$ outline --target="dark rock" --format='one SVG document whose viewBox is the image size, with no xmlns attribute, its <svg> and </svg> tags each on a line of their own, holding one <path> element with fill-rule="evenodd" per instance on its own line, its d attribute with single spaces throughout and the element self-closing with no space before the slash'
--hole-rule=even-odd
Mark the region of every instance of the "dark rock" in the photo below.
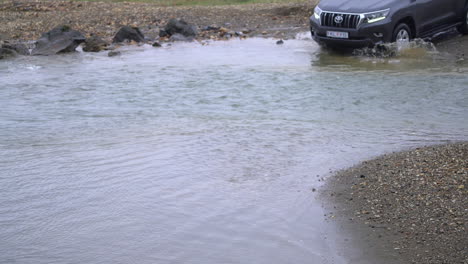
<svg viewBox="0 0 468 264">
<path fill-rule="evenodd" d="M 164 37 L 171 36 L 178 33 L 186 37 L 190 37 L 195 38 L 198 33 L 197 27 L 182 20 L 175 19 L 171 19 L 168 23 L 163 30 L 160 31 L 160 37 Z"/>
<path fill-rule="evenodd" d="M 276 42 L 277 45 L 281 45 L 285 43 L 284 42 L 283 40 L 280 40 Z"/>
<path fill-rule="evenodd" d="M 11 49 L 4 48 L 0 48 L 0 59 L 3 59 L 11 57 L 15 57 L 17 55 L 16 51 L 15 51 Z"/>
<path fill-rule="evenodd" d="M 169 33 L 162 29 L 161 31 L 160 29 L 159 36 L 160 37 L 170 37 Z"/>
<path fill-rule="evenodd" d="M 162 47 L 162 45 L 160 43 L 156 42 L 154 42 L 152 46 L 155 47 Z"/>
<path fill-rule="evenodd" d="M 16 43 L 18 44 L 3 44 L 2 47 L 3 48 L 14 50 L 17 54 L 24 55 L 26 56 L 31 54 L 28 48 L 25 44 L 21 43 Z"/>
<path fill-rule="evenodd" d="M 86 40 L 83 47 L 83 51 L 88 52 L 99 52 L 108 48 L 109 44 L 110 43 L 108 43 L 97 36 L 91 36 L 90 38 L 86 39 Z"/>
<path fill-rule="evenodd" d="M 123 26 L 117 33 L 114 37 L 113 39 L 113 43 L 120 43 L 126 41 L 144 42 L 145 39 L 143 34 L 141 32 L 137 27 Z"/>
<path fill-rule="evenodd" d="M 113 57 L 121 55 L 121 52 L 117 51 L 110 51 L 108 54 L 109 57 Z"/>
<path fill-rule="evenodd" d="M 177 33 L 176 33 L 172 35 L 169 40 L 175 42 L 190 42 L 194 40 L 194 37 L 192 36 L 185 36 L 181 34 Z"/>
<path fill-rule="evenodd" d="M 241 32 L 244 34 L 249 34 L 253 32 L 253 30 L 249 29 L 245 28 L 247 29 L 243 29 Z"/>
<path fill-rule="evenodd" d="M 44 33 L 41 37 L 36 43 L 35 47 L 30 54 L 35 55 L 51 55 L 59 53 L 67 52 L 71 52 L 75 51 L 76 47 L 85 41 L 85 37 L 79 32 L 74 30 L 67 26 L 59 26 L 46 33 Z"/>
<path fill-rule="evenodd" d="M 204 27 L 203 30 L 204 31 L 217 31 L 222 27 L 214 26 L 206 26 L 208 27 Z"/>
</svg>

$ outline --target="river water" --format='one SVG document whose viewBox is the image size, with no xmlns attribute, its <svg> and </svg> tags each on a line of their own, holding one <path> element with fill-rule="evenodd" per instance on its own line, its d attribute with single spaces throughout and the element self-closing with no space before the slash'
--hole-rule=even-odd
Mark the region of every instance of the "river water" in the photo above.
<svg viewBox="0 0 468 264">
<path fill-rule="evenodd" d="M 376 155 L 415 146 L 468 139 L 468 64 L 427 49 L 414 49 L 400 56 L 389 58 L 335 54 L 321 49 L 309 39 L 291 40 L 280 46 L 270 39 L 251 39 L 211 43 L 205 46 L 198 44 L 176 44 L 159 49 L 148 46 L 123 48 L 122 56 L 109 58 L 106 53 L 83 53 L 46 57 L 26 57 L 0 62 L 0 263 L 188 263 L 192 264 L 251 263 L 261 264 L 308 263 L 349 263 L 350 259 L 339 247 L 344 235 L 337 233 L 333 223 L 326 221 L 325 212 L 312 188 L 320 189 L 323 177 Z"/>
</svg>

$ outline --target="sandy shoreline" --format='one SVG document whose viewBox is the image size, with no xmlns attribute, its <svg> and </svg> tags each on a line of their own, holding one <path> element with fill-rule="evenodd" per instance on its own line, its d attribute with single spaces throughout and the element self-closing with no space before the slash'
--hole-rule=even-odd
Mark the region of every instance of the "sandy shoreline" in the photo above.
<svg viewBox="0 0 468 264">
<path fill-rule="evenodd" d="M 332 177 L 322 193 L 325 200 L 332 200 L 331 204 L 326 205 L 330 218 L 356 237 L 352 243 L 364 244 L 364 250 L 369 250 L 367 258 L 372 255 L 381 263 L 395 263 L 456 264 L 468 263 L 468 234 L 466 229 L 468 204 L 468 199 L 466 186 L 468 179 L 468 143 L 463 143 L 426 147 L 385 155 L 370 161 L 366 161 L 355 167 L 340 172 Z"/>
</svg>

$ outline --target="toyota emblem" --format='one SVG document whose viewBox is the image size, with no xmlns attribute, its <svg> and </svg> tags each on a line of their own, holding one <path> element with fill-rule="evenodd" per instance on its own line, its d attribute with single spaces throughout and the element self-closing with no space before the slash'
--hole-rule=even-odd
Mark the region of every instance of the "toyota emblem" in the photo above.
<svg viewBox="0 0 468 264">
<path fill-rule="evenodd" d="M 335 23 L 340 24 L 342 23 L 344 19 L 343 16 L 339 15 L 334 18 Z"/>
</svg>

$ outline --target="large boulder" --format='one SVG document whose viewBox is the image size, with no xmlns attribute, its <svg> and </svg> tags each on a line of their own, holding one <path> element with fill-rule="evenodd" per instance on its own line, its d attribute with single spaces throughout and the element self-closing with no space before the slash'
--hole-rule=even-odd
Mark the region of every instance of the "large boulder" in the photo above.
<svg viewBox="0 0 468 264">
<path fill-rule="evenodd" d="M 198 30 L 196 26 L 188 23 L 183 20 L 175 19 L 171 19 L 167 24 L 164 29 L 160 31 L 160 37 L 169 37 L 175 34 L 179 34 L 189 38 L 194 38 L 198 35 Z"/>
<path fill-rule="evenodd" d="M 4 48 L 0 48 L 0 59 L 3 59 L 11 57 L 15 57 L 17 55 L 16 51 L 15 51 L 11 49 Z"/>
<path fill-rule="evenodd" d="M 78 31 L 74 30 L 67 26 L 59 26 L 46 33 L 44 33 L 36 43 L 36 47 L 32 50 L 31 55 L 51 55 L 59 53 L 69 52 L 73 52 L 81 43 L 85 41 L 85 37 Z"/>
<path fill-rule="evenodd" d="M 126 41 L 144 42 L 145 39 L 144 36 L 139 29 L 138 27 L 123 26 L 117 33 L 114 37 L 113 39 L 113 43 L 120 43 Z"/>
<path fill-rule="evenodd" d="M 109 43 L 108 43 L 97 36 L 91 36 L 89 39 L 88 37 L 84 43 L 83 50 L 83 51 L 88 52 L 97 52 L 108 49 Z"/>
</svg>

